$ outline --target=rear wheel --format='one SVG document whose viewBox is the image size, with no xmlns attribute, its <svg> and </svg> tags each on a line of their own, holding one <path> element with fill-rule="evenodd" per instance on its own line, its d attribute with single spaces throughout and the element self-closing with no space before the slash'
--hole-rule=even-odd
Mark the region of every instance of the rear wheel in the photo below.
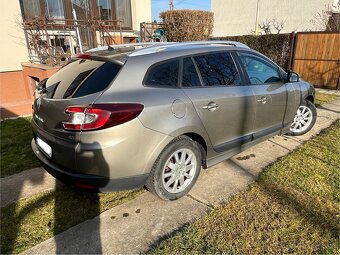
<svg viewBox="0 0 340 255">
<path fill-rule="evenodd" d="M 290 131 L 287 135 L 297 136 L 302 135 L 308 132 L 314 126 L 316 119 L 317 115 L 316 108 L 313 103 L 309 102 L 311 101 L 306 101 L 305 105 L 300 105 L 295 116 L 292 125 L 291 123 Z"/>
<path fill-rule="evenodd" d="M 202 158 L 200 150 L 196 142 L 185 136 L 181 136 L 173 140 L 162 152 L 156 161 L 150 174 L 146 185 L 149 191 L 160 197 L 162 200 L 175 200 L 187 194 L 195 183 L 199 175 L 202 163 Z"/>
</svg>

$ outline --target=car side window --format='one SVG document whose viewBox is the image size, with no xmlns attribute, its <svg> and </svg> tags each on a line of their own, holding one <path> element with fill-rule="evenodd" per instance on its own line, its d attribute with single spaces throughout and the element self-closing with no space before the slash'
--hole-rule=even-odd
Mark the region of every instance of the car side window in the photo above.
<svg viewBox="0 0 340 255">
<path fill-rule="evenodd" d="M 179 60 L 174 60 L 176 61 L 171 61 L 159 64 L 151 68 L 145 81 L 145 85 L 147 86 L 168 87 L 177 87 L 178 85 L 179 64 Z"/>
<path fill-rule="evenodd" d="M 185 87 L 201 86 L 201 83 L 197 72 L 194 64 L 191 58 L 189 57 L 183 59 L 183 71 L 182 82 L 182 86 Z"/>
<path fill-rule="evenodd" d="M 204 86 L 229 85 L 240 85 L 240 77 L 237 70 L 234 62 L 229 52 L 220 52 L 211 54 L 196 56 L 194 58 L 204 83 Z"/>
<path fill-rule="evenodd" d="M 281 77 L 280 77 L 278 68 L 270 64 L 266 61 L 265 60 L 251 54 L 244 53 L 240 53 L 240 58 L 243 65 L 248 75 L 251 84 L 254 85 L 273 83 L 281 82 Z"/>
</svg>

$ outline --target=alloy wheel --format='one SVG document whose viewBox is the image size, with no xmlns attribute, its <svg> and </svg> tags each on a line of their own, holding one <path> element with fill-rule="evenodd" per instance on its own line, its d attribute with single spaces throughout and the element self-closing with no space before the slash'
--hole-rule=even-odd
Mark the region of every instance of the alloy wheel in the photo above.
<svg viewBox="0 0 340 255">
<path fill-rule="evenodd" d="M 302 132 L 306 130 L 311 124 L 313 119 L 313 114 L 311 109 L 306 106 L 300 106 L 297 111 L 296 115 L 295 115 L 293 123 L 291 124 L 290 131 L 295 132 Z"/>
<path fill-rule="evenodd" d="M 173 194 L 182 192 L 184 190 L 189 186 L 193 179 L 195 175 L 197 167 L 197 160 L 194 152 L 189 149 L 181 149 L 174 152 L 168 159 L 162 172 L 162 179 L 163 185 L 166 191 Z"/>
</svg>

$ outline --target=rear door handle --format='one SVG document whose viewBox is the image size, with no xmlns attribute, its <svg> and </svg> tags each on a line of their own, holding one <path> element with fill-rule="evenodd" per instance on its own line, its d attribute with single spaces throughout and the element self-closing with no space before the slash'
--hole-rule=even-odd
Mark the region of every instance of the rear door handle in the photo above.
<svg viewBox="0 0 340 255">
<path fill-rule="evenodd" d="M 206 110 L 213 111 L 214 111 L 219 107 L 218 104 L 217 104 L 214 102 L 209 102 L 209 103 L 208 105 L 204 105 L 202 108 Z"/>
<path fill-rule="evenodd" d="M 264 96 L 262 96 L 261 99 L 258 99 L 257 102 L 264 104 L 266 104 L 267 100 L 268 99 Z"/>
</svg>

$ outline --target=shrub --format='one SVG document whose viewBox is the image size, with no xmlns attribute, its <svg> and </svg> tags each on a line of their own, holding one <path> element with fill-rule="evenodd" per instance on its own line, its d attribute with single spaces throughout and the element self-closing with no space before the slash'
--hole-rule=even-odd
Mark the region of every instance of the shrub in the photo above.
<svg viewBox="0 0 340 255">
<path fill-rule="evenodd" d="M 177 42 L 186 41 L 192 41 L 207 40 L 212 33 L 213 25 L 213 13 L 208 11 L 188 10 L 171 10 L 160 13 L 160 17 L 163 21 L 166 34 L 167 40 L 172 42 L 179 41 Z"/>
<path fill-rule="evenodd" d="M 266 35 L 259 35 L 261 36 L 251 35 L 235 36 L 225 37 L 211 38 L 217 40 L 228 40 L 237 41 L 243 43 L 247 45 L 251 48 L 260 52 L 270 58 L 284 69 L 287 71 L 289 63 L 290 41 L 290 34 L 270 34 Z"/>
</svg>

